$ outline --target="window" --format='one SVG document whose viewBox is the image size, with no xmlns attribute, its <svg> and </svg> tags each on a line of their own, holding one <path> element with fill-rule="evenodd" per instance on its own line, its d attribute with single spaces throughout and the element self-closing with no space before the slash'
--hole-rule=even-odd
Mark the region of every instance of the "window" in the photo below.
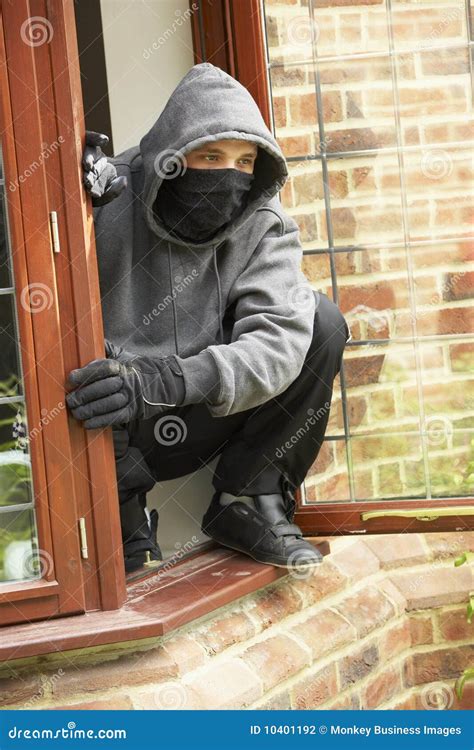
<svg viewBox="0 0 474 750">
<path fill-rule="evenodd" d="M 352 338 L 346 349 L 325 442 L 320 455 L 305 484 L 302 511 L 320 510 L 309 523 L 330 534 L 333 523 L 344 530 L 378 530 L 373 521 L 359 517 L 365 508 L 388 521 L 390 510 L 465 506 L 442 526 L 466 528 L 474 487 L 473 376 L 473 295 L 472 214 L 474 179 L 469 12 L 468 4 L 458 0 L 441 9 L 429 3 L 396 2 L 367 5 L 349 0 L 336 5 L 310 2 L 304 8 L 270 0 L 264 3 L 268 46 L 267 57 L 275 131 L 290 163 L 290 178 L 281 200 L 299 224 L 305 252 L 304 270 L 314 286 L 336 300 L 351 326 Z M 427 525 L 407 516 L 396 529 L 418 530 Z"/>
<path fill-rule="evenodd" d="M 415 516 L 437 511 L 429 530 L 466 529 L 472 521 L 472 400 L 467 395 L 472 347 L 472 299 L 469 288 L 471 230 L 467 224 L 472 177 L 472 111 L 466 98 L 469 47 L 465 15 L 456 15 L 446 26 L 438 14 L 424 18 L 431 47 L 422 48 L 403 4 L 346 7 L 250 0 L 245 4 L 202 0 L 192 14 L 183 73 L 192 63 L 207 59 L 230 71 L 251 91 L 285 150 L 292 175 L 280 198 L 299 223 L 305 251 L 304 268 L 316 288 L 335 298 L 352 324 L 353 339 L 347 348 L 326 442 L 302 493 L 297 521 L 308 534 L 427 529 Z M 84 128 L 73 2 L 54 1 L 54 28 L 48 16 L 33 37 L 27 0 L 1 0 L 2 216 L 0 286 L 1 336 L 9 348 L 0 373 L 0 480 L 5 488 L 0 507 L 0 624 L 0 649 L 9 654 L 31 653 L 162 633 L 275 579 L 282 571 L 245 560 L 245 577 L 238 554 L 215 548 L 198 549 L 171 570 L 165 563 L 159 575 L 125 586 L 111 431 L 88 434 L 63 409 L 65 373 L 104 354 L 92 217 L 81 186 L 80 161 Z M 101 70 L 101 95 L 109 94 L 110 112 L 97 116 L 95 123 L 112 122 L 115 152 L 132 144 L 116 113 L 121 97 L 107 88 L 105 70 Z M 435 180 L 429 174 L 439 163 L 422 156 L 440 148 L 449 157 Z M 51 616 L 89 613 L 74 620 L 75 628 L 50 625 Z M 102 67 L 121 54 L 117 43 L 102 55 Z M 159 43 L 162 20 L 157 15 L 155 35 Z M 335 41 L 347 38 L 343 57 Z M 431 40 L 430 30 L 436 21 L 439 34 Z M 51 223 L 53 211 L 57 219 L 57 238 Z M 156 119 L 156 103 L 145 117 Z M 112 6 L 102 3 L 102 20 Z M 44 290 L 45 296 L 33 297 L 33 289 Z M 11 627 L 26 620 L 44 622 Z"/>
</svg>

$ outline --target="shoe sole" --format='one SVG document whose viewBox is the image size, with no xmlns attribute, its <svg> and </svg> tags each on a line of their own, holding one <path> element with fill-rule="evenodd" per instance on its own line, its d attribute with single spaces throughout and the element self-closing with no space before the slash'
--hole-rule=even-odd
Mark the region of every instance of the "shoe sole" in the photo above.
<svg viewBox="0 0 474 750">
<path fill-rule="evenodd" d="M 317 567 L 322 564 L 324 558 L 307 563 L 303 561 L 288 565 L 288 563 L 280 562 L 275 562 L 268 558 L 265 560 L 257 557 L 248 551 L 238 547 L 223 542 L 215 537 L 210 537 L 215 541 L 222 546 L 239 552 L 250 557 L 254 560 L 261 563 L 270 565 L 281 568 L 284 568 L 291 571 L 296 569 Z"/>
</svg>

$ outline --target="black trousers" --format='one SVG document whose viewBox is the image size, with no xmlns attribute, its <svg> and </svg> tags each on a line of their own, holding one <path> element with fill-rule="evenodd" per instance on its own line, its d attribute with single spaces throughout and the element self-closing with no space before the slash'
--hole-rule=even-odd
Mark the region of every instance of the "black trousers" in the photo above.
<svg viewBox="0 0 474 750">
<path fill-rule="evenodd" d="M 328 422 L 334 379 L 340 368 L 344 348 L 349 335 L 348 327 L 338 307 L 323 294 L 317 293 L 312 341 L 301 372 L 285 391 L 258 407 L 225 417 L 213 417 L 204 404 L 173 407 L 158 417 L 132 422 L 124 429 L 113 429 L 123 542 L 146 533 L 147 525 L 145 513 L 146 494 L 157 481 L 169 480 L 194 472 L 220 454 L 212 483 L 216 489 L 238 495 L 267 494 L 281 491 L 281 478 L 285 477 L 294 489 L 301 484 L 319 452 Z"/>
</svg>

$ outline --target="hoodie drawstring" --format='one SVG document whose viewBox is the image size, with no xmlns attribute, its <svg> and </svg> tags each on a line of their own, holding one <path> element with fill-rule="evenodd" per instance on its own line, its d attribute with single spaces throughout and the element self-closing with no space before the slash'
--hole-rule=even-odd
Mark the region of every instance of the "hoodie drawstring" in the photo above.
<svg viewBox="0 0 474 750">
<path fill-rule="evenodd" d="M 216 278 L 217 285 L 218 299 L 218 311 L 219 331 L 220 343 L 223 344 L 224 342 L 224 338 L 222 318 L 222 296 L 221 283 L 218 269 L 217 260 L 217 245 L 213 245 L 213 258 L 214 270 Z"/>
<path fill-rule="evenodd" d="M 172 243 L 168 242 L 168 258 L 169 278 L 170 294 L 172 302 L 173 318 L 174 333 L 175 349 L 176 355 L 179 356 L 178 332 L 176 304 L 175 301 L 173 283 L 172 266 L 171 251 L 171 244 Z"/>
</svg>

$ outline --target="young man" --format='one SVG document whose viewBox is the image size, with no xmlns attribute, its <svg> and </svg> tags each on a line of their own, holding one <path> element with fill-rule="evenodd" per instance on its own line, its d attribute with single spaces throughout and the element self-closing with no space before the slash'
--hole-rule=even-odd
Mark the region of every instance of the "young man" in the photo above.
<svg viewBox="0 0 474 750">
<path fill-rule="evenodd" d="M 174 91 L 159 118 L 137 146 L 107 162 L 100 150 L 101 136 L 91 134 L 85 155 L 86 183 L 96 204 L 95 227 L 107 356 L 70 373 L 67 406 L 87 429 L 113 427 L 126 571 L 142 566 L 146 556 L 162 559 L 156 536 L 158 515 L 146 509 L 146 494 L 156 482 L 189 474 L 220 454 L 213 481 L 215 491 L 202 522 L 202 530 L 219 543 L 241 551 L 262 562 L 285 567 L 319 565 L 321 556 L 293 523 L 295 489 L 302 483 L 320 448 L 328 420 L 333 380 L 339 368 L 349 330 L 339 310 L 326 296 L 314 293 L 300 269 L 302 251 L 296 222 L 283 211 L 277 196 L 288 176 L 285 159 L 248 91 L 218 67 L 206 63 L 193 66 Z"/>
</svg>

